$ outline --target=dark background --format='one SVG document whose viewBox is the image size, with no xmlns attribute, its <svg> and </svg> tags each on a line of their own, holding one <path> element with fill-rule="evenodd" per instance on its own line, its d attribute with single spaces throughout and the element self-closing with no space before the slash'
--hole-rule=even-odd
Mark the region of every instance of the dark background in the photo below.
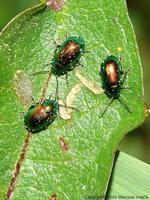
<svg viewBox="0 0 150 200">
<path fill-rule="evenodd" d="M 133 24 L 139 48 L 141 59 L 143 70 L 144 79 L 145 97 L 144 96 L 145 101 L 149 106 L 150 104 L 150 86 L 149 82 L 150 78 L 150 67 L 149 63 L 150 43 L 150 1 L 148 0 L 144 0 L 140 1 L 136 0 L 127 0 L 127 3 L 130 17 Z M 133 156 L 150 164 L 150 117 L 149 117 L 142 126 L 133 131 L 129 134 L 126 135 L 120 144 L 120 145 L 119 149 L 122 151 L 127 153 Z M 40 1 L 36 0 L 0 0 L 0 30 L 15 16 L 20 12 L 34 5 L 35 5 Z"/>
</svg>

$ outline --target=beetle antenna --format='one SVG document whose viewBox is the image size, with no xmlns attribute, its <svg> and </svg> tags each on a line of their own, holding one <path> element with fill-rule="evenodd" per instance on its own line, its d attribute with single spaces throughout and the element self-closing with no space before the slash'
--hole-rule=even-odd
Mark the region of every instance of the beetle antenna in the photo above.
<svg viewBox="0 0 150 200">
<path fill-rule="evenodd" d="M 115 99 L 112 97 L 109 102 L 106 106 L 104 110 L 100 115 L 99 117 L 102 118 L 102 117 L 105 113 L 113 101 Z"/>
<path fill-rule="evenodd" d="M 58 105 L 61 107 L 72 109 L 76 111 L 80 111 L 79 110 L 73 107 L 68 106 L 60 104 Z"/>
<path fill-rule="evenodd" d="M 47 71 L 40 71 L 30 74 L 30 76 L 33 76 L 41 74 L 48 74 L 49 73 L 48 69 Z"/>
<path fill-rule="evenodd" d="M 56 76 L 56 87 L 55 100 L 59 100 L 59 87 L 58 76 Z"/>
<path fill-rule="evenodd" d="M 132 111 L 124 101 L 120 98 L 118 98 L 119 101 L 125 108 L 129 113 L 132 113 Z"/>
<path fill-rule="evenodd" d="M 126 79 L 128 73 L 130 72 L 131 68 L 131 66 L 123 75 L 123 80 L 122 78 L 121 84 L 123 85 Z"/>
</svg>

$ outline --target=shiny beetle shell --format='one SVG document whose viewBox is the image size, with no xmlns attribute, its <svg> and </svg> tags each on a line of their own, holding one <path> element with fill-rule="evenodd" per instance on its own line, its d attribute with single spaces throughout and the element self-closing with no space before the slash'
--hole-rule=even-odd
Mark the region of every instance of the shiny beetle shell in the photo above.
<svg viewBox="0 0 150 200">
<path fill-rule="evenodd" d="M 55 100 L 46 99 L 42 102 L 39 102 L 30 106 L 30 107 L 26 113 L 24 117 L 24 123 L 27 130 L 32 132 L 33 133 L 40 132 L 38 131 L 44 130 L 51 124 L 57 115 L 58 113 L 58 102 Z"/>
<path fill-rule="evenodd" d="M 59 45 L 55 51 L 54 56 L 52 60 L 52 73 L 57 76 L 60 76 L 68 73 L 68 72 L 73 70 L 77 65 L 80 59 L 83 54 L 85 49 L 85 45 L 84 41 L 81 37 L 73 36 L 69 36 L 71 37 L 67 37 L 63 43 L 61 44 L 63 45 Z"/>
<path fill-rule="evenodd" d="M 123 73 L 120 61 L 118 58 L 112 55 L 110 56 L 109 56 L 102 62 L 100 76 L 101 74 L 102 82 L 102 86 L 105 91 L 106 95 L 110 98 L 117 99 L 119 97 L 122 85 L 121 80 L 121 76 Z"/>
</svg>

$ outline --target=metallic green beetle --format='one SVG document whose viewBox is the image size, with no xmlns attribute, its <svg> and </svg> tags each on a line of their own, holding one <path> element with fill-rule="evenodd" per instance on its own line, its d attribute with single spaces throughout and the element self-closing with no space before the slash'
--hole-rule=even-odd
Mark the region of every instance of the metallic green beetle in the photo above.
<svg viewBox="0 0 150 200">
<path fill-rule="evenodd" d="M 18 70 L 15 75 L 13 80 L 13 84 L 16 94 L 19 98 L 20 102 L 27 108 L 27 112 L 24 113 L 24 124 L 26 129 L 30 132 L 35 133 L 44 130 L 53 122 L 55 118 L 58 114 L 59 110 L 59 106 L 58 101 L 55 96 L 55 99 L 48 98 L 50 99 L 40 99 L 42 100 L 34 104 L 33 98 L 32 85 L 31 81 L 28 77 L 23 71 L 19 70 Z"/>
<path fill-rule="evenodd" d="M 54 56 L 51 63 L 52 65 L 52 73 L 57 76 L 60 76 L 65 74 L 67 75 L 69 71 L 72 71 L 79 63 L 79 61 L 81 57 L 85 51 L 85 45 L 84 40 L 80 37 L 74 36 L 70 36 L 65 39 L 65 41 L 60 45 L 58 45 L 54 53 Z"/>
<path fill-rule="evenodd" d="M 110 98 L 110 100 L 108 104 L 103 111 L 100 116 L 101 118 L 113 101 L 114 99 L 118 99 L 121 104 L 131 113 L 132 112 L 129 107 L 125 104 L 120 97 L 121 90 L 124 89 L 129 89 L 129 87 L 124 87 L 123 85 L 125 81 L 127 74 L 131 68 L 130 68 L 124 73 L 121 65 L 120 58 L 119 60 L 116 56 L 110 55 L 102 62 L 101 67 L 100 74 L 102 81 L 102 86 L 104 90 L 106 95 Z"/>
<path fill-rule="evenodd" d="M 31 105 L 27 112 L 26 112 L 24 116 L 24 120 L 25 128 L 33 133 L 39 132 L 39 131 L 47 129 L 47 128 L 54 120 L 57 115 L 58 115 L 59 107 L 57 100 L 45 99 L 41 102 L 39 102 Z"/>
</svg>

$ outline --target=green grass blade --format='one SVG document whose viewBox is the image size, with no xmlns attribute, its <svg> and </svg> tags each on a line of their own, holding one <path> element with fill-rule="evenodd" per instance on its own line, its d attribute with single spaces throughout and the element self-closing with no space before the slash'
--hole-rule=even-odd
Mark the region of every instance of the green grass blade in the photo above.
<svg viewBox="0 0 150 200">
<path fill-rule="evenodd" d="M 120 152 L 116 160 L 113 172 L 109 186 L 109 194 L 108 198 L 110 198 L 110 199 L 114 196 L 116 196 L 119 200 L 119 196 L 126 199 L 150 199 L 150 165 L 147 164 L 141 161 L 122 152 Z"/>
</svg>

